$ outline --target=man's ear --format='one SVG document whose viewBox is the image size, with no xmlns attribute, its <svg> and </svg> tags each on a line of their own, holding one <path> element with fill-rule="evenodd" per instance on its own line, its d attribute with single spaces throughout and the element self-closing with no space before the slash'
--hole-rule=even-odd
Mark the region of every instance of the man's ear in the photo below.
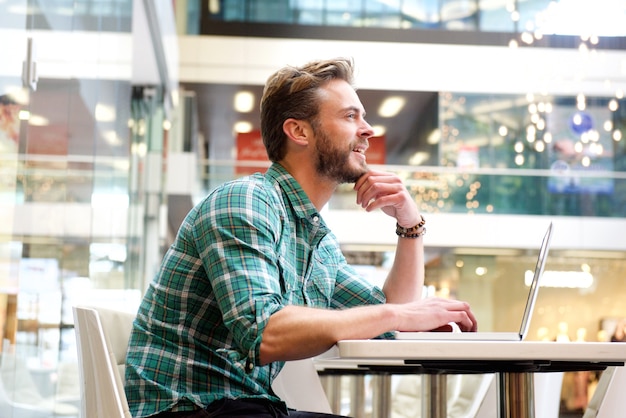
<svg viewBox="0 0 626 418">
<path fill-rule="evenodd" d="M 290 118 L 285 120 L 283 124 L 283 130 L 289 139 L 293 141 L 297 144 L 303 146 L 308 145 L 310 138 L 311 132 L 310 125 L 306 121 Z"/>
</svg>

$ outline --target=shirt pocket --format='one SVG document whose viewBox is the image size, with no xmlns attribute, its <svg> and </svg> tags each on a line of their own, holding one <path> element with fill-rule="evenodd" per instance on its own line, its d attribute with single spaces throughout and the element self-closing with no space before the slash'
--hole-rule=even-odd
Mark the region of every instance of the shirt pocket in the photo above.
<svg viewBox="0 0 626 418">
<path fill-rule="evenodd" d="M 302 280 L 299 279 L 297 271 L 297 267 L 294 263 L 294 258 L 281 255 L 278 259 L 279 278 L 280 284 L 280 289 L 283 299 L 283 304 L 295 304 L 302 305 Z"/>
<path fill-rule="evenodd" d="M 306 283 L 306 297 L 309 305 L 315 307 L 330 307 L 335 287 L 338 265 L 336 259 L 333 254 L 324 249 L 320 251 L 316 251 L 313 256 L 314 261 L 311 267 L 311 271 Z"/>
</svg>

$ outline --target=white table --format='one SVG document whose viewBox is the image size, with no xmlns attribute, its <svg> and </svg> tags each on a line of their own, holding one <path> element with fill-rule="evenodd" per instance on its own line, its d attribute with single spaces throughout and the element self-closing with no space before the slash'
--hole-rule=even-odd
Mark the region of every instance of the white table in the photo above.
<svg viewBox="0 0 626 418">
<path fill-rule="evenodd" d="M 534 418 L 533 380 L 532 374 L 538 372 L 558 372 L 592 370 L 602 370 L 610 366 L 623 366 L 626 359 L 626 344 L 581 342 L 564 343 L 552 342 L 517 341 L 508 342 L 502 341 L 485 342 L 471 341 L 347 340 L 338 342 L 335 350 L 317 362 L 318 369 L 325 373 L 389 373 L 411 373 L 422 374 L 428 378 L 431 402 L 423 402 L 424 417 L 445 417 L 445 374 L 496 373 L 498 380 L 498 417 L 503 418 Z"/>
</svg>

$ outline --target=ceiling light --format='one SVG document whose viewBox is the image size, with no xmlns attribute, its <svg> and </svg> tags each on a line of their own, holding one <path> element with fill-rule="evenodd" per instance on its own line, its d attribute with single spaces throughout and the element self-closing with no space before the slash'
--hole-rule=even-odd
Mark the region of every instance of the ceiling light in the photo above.
<svg viewBox="0 0 626 418">
<path fill-rule="evenodd" d="M 410 165 L 414 165 L 418 166 L 421 165 L 429 159 L 430 155 L 429 153 L 425 152 L 417 152 L 411 156 L 408 161 Z"/>
<path fill-rule="evenodd" d="M 209 3 L 209 10 L 211 14 L 216 14 L 220 13 L 220 4 L 219 0 L 209 0 L 208 5 Z"/>
<path fill-rule="evenodd" d="M 131 154 L 137 156 L 141 158 L 145 157 L 147 153 L 147 145 L 144 141 L 140 143 L 133 143 L 131 146 Z"/>
<path fill-rule="evenodd" d="M 574 148 L 575 152 L 580 153 L 582 152 L 584 147 L 582 143 L 580 142 L 576 142 L 576 145 L 575 143 Z"/>
<path fill-rule="evenodd" d="M 104 132 L 103 131 L 102 135 L 104 139 L 109 145 L 114 146 L 119 146 L 123 144 L 123 142 L 121 138 L 117 135 L 116 131 L 112 130 L 108 130 Z"/>
<path fill-rule="evenodd" d="M 435 145 L 439 143 L 441 139 L 441 132 L 439 129 L 435 129 L 428 135 L 427 139 L 427 143 L 430 145 Z"/>
<path fill-rule="evenodd" d="M 246 121 L 239 121 L 235 123 L 233 128 L 235 132 L 240 133 L 247 133 L 252 131 L 253 127 L 253 126 L 250 122 Z"/>
<path fill-rule="evenodd" d="M 116 115 L 115 109 L 112 105 L 97 104 L 95 110 L 95 119 L 100 122 L 110 122 L 115 121 Z"/>
<path fill-rule="evenodd" d="M 540 280 L 540 286 L 544 287 L 567 288 L 589 289 L 593 284 L 594 278 L 592 274 L 587 271 L 545 271 Z M 525 271 L 525 285 L 529 287 L 533 280 L 534 272 L 529 270 Z"/>
<path fill-rule="evenodd" d="M 539 130 L 543 130 L 545 129 L 545 125 L 546 123 L 544 119 L 539 118 L 536 123 Z"/>
<path fill-rule="evenodd" d="M 583 167 L 589 167 L 591 164 L 591 160 L 589 156 L 583 156 L 582 160 L 581 158 L 581 163 Z"/>
<path fill-rule="evenodd" d="M 30 114 L 30 116 L 28 120 L 29 125 L 34 126 L 48 126 L 49 124 L 49 119 L 46 118 L 42 116 L 33 114 Z"/>
<path fill-rule="evenodd" d="M 30 118 L 30 112 L 27 110 L 20 110 L 18 114 L 18 118 L 21 120 L 29 120 Z"/>
<path fill-rule="evenodd" d="M 480 266 L 475 269 L 476 276 L 484 276 L 487 272 L 487 268 Z"/>
<path fill-rule="evenodd" d="M 373 136 L 376 137 L 380 137 L 386 134 L 386 127 L 383 125 L 374 125 L 372 127 L 374 134 Z"/>
<path fill-rule="evenodd" d="M 524 43 L 529 44 L 529 45 L 533 43 L 534 39 L 533 35 L 529 32 L 526 32 L 526 31 L 521 34 L 521 39 Z"/>
<path fill-rule="evenodd" d="M 254 93 L 247 91 L 240 91 L 235 94 L 234 101 L 234 109 L 238 112 L 243 113 L 247 113 L 252 111 L 254 107 Z"/>
<path fill-rule="evenodd" d="M 406 99 L 404 97 L 396 96 L 392 96 L 385 99 L 380 106 L 378 110 L 379 116 L 387 118 L 396 116 L 402 109 L 406 103 Z"/>
<path fill-rule="evenodd" d="M 537 141 L 535 144 L 535 150 L 540 153 L 544 151 L 545 149 L 545 144 L 541 141 Z"/>
</svg>

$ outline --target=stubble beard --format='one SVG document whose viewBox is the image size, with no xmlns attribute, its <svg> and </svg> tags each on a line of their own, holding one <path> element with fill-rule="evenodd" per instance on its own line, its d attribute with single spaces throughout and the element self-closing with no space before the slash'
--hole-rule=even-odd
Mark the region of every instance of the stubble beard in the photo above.
<svg viewBox="0 0 626 418">
<path fill-rule="evenodd" d="M 350 161 L 356 143 L 351 143 L 350 149 L 341 148 L 334 145 L 329 135 L 317 126 L 314 130 L 317 139 L 316 144 L 317 157 L 316 166 L 317 173 L 340 184 L 345 183 L 354 183 L 364 174 L 369 170 L 365 162 L 356 167 Z"/>
</svg>

